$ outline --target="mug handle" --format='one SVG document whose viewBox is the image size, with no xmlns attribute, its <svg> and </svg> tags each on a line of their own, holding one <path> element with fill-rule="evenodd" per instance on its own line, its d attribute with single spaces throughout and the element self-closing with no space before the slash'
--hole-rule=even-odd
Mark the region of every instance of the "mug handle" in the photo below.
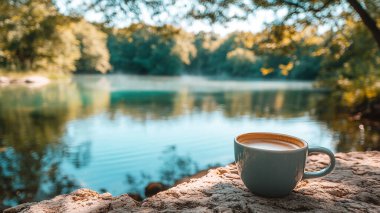
<svg viewBox="0 0 380 213">
<path fill-rule="evenodd" d="M 335 165 L 335 157 L 333 153 L 329 150 L 325 148 L 321 147 L 311 147 L 308 149 L 308 153 L 323 153 L 328 155 L 330 159 L 330 164 L 325 168 L 319 171 L 313 172 L 305 172 L 303 178 L 304 179 L 316 178 L 324 176 L 330 173 L 334 169 Z"/>
</svg>

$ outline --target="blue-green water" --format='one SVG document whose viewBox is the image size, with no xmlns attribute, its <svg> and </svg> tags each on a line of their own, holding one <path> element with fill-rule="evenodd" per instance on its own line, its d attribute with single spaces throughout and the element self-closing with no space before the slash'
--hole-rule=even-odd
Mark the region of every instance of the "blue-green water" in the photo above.
<svg viewBox="0 0 380 213">
<path fill-rule="evenodd" d="M 223 165 L 233 161 L 233 137 L 241 133 L 255 131 L 266 131 L 290 134 L 305 139 L 311 145 L 317 145 L 341 152 L 379 149 L 379 133 L 371 127 L 356 121 L 352 121 L 333 107 L 335 100 L 331 100 L 328 92 L 314 90 L 310 82 L 218 81 L 192 77 L 151 77 L 82 75 L 66 82 L 56 82 L 41 88 L 28 88 L 24 86 L 11 86 L 0 88 L 0 201 L 6 205 L 44 199 L 59 194 L 69 192 L 80 187 L 87 187 L 99 191 L 108 191 L 115 195 L 130 192 L 142 193 L 147 183 L 157 181 L 170 185 L 182 177 L 194 174 L 199 170 L 218 165 Z"/>
</svg>

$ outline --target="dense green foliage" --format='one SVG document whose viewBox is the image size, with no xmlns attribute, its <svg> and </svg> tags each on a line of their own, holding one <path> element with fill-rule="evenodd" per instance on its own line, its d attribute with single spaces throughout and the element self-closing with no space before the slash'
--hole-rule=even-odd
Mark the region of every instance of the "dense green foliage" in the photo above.
<svg viewBox="0 0 380 213">
<path fill-rule="evenodd" d="M 109 39 L 109 47 L 111 54 L 111 62 L 114 67 L 115 71 L 126 72 L 136 74 L 170 75 L 177 75 L 182 73 L 184 66 L 190 64 L 191 58 L 195 56 L 196 52 L 195 46 L 193 44 L 193 39 L 192 35 L 180 29 L 167 25 L 161 27 L 157 27 L 140 24 L 134 24 L 127 28 L 116 30 L 113 32 Z"/>
<path fill-rule="evenodd" d="M 184 1 L 162 0 L 139 1 L 133 0 L 102 0 L 76 1 L 74 5 L 72 0 L 59 0 L 66 3 L 66 6 L 80 13 L 87 11 L 93 11 L 100 12 L 102 18 L 108 22 L 117 22 L 119 15 L 127 17 L 131 20 L 137 20 L 148 15 L 157 22 L 172 22 L 177 23 L 178 19 L 194 20 L 200 20 L 212 23 L 227 23 L 236 20 L 246 20 L 257 11 L 261 12 L 264 10 L 274 12 L 270 15 L 276 19 L 271 24 L 278 23 L 302 27 L 306 27 L 312 25 L 316 26 L 327 24 L 333 26 L 339 27 L 343 26 L 348 18 L 352 18 L 367 28 L 374 39 L 376 44 L 380 49 L 380 28 L 376 22 L 379 16 L 380 0 L 374 0 L 294 0 L 251 0 L 247 1 L 235 0 L 202 0 Z M 78 7 L 78 3 L 83 7 Z"/>
<path fill-rule="evenodd" d="M 342 62 L 350 57 L 357 59 L 362 58 L 359 63 L 354 63 L 348 68 L 360 73 L 358 67 L 371 66 L 366 71 L 377 69 L 378 64 L 373 64 L 374 59 L 369 63 L 359 64 L 377 54 L 373 44 L 373 40 L 364 26 L 353 20 L 345 20 L 346 23 L 339 32 L 331 31 L 319 36 L 316 27 L 309 26 L 300 30 L 293 26 L 275 25 L 259 33 L 236 32 L 224 37 L 208 33 L 200 33 L 195 35 L 170 25 L 154 26 L 143 24 L 135 24 L 122 29 L 102 28 L 102 29 L 80 18 L 65 16 L 59 13 L 51 0 L 29 0 L 22 2 L 3 1 L 0 5 L 0 10 L 4 12 L 1 18 L 0 39 L 0 66 L 8 70 L 41 70 L 55 72 L 63 72 L 76 71 L 81 72 L 98 71 L 104 73 L 111 69 L 111 63 L 115 72 L 138 74 L 165 75 L 177 75 L 184 74 L 231 77 L 265 78 L 288 79 L 315 79 L 323 69 L 322 79 L 332 79 L 336 81 L 337 76 L 341 76 L 340 69 L 349 64 Z M 358 43 L 364 39 L 370 48 L 357 45 L 360 50 L 352 50 L 354 46 L 347 50 L 348 44 L 356 39 Z M 335 52 L 342 54 L 343 59 L 337 60 Z M 360 31 L 345 36 L 355 29 Z"/>
<path fill-rule="evenodd" d="M 313 51 L 317 48 L 317 44 L 305 41 L 313 37 L 315 29 L 311 28 L 300 32 L 293 30 L 293 35 L 282 42 L 283 47 L 279 47 L 276 39 L 271 37 L 272 33 L 279 29 L 275 27 L 257 34 L 242 32 L 233 33 L 224 38 L 213 34 L 201 33 L 194 35 L 169 25 L 158 27 L 141 24 L 134 24 L 127 28 L 116 30 L 110 33 L 108 45 L 111 55 L 111 63 L 115 70 L 119 72 L 138 74 L 167 75 L 175 75 L 184 74 L 233 77 L 267 78 L 300 79 L 315 79 L 320 69 L 321 56 L 313 56 Z"/>
<path fill-rule="evenodd" d="M 48 0 L 29 0 L 21 2 L 1 1 L 0 6 L 0 66 L 7 70 L 16 70 L 21 71 L 40 70 L 52 72 L 68 72 L 78 70 L 96 70 L 101 72 L 105 72 L 111 68 L 108 61 L 109 56 L 106 46 L 106 35 L 91 24 L 83 20 L 66 16 L 60 15 L 52 2 Z"/>
<path fill-rule="evenodd" d="M 347 26 L 341 30 L 336 34 L 327 34 L 328 39 L 324 42 L 330 42 L 327 48 L 322 48 L 318 51 L 325 56 L 322 65 L 322 69 L 319 76 L 320 82 L 323 86 L 329 87 L 336 91 L 346 105 L 367 104 L 377 99 L 380 95 L 380 52 L 368 31 L 365 27 L 355 22 L 348 20 L 347 22 Z"/>
<path fill-rule="evenodd" d="M 184 74 L 226 77 L 271 79 L 293 79 L 312 80 L 318 78 L 321 85 L 332 88 L 347 105 L 354 105 L 358 103 L 367 103 L 379 97 L 379 84 L 380 54 L 376 44 L 376 38 L 370 28 L 355 16 L 352 9 L 340 13 L 339 24 L 334 28 L 322 34 L 318 32 L 318 28 L 311 22 L 315 19 L 309 19 L 300 27 L 299 22 L 287 25 L 283 23 L 269 27 L 261 32 L 255 34 L 247 32 L 236 32 L 223 37 L 210 33 L 193 34 L 171 25 L 152 26 L 142 23 L 134 24 L 122 29 L 108 28 L 101 24 L 92 24 L 77 16 L 70 16 L 61 14 L 52 0 L 0 1 L 0 69 L 8 71 L 30 71 L 41 70 L 52 73 L 83 72 L 98 71 L 102 73 L 109 71 L 145 75 L 180 75 Z M 378 4 L 365 1 L 365 10 L 374 20 L 379 20 Z M 314 15 L 320 15 L 323 10 L 334 16 L 333 9 L 341 6 L 338 1 L 333 1 L 319 12 L 313 11 L 313 8 L 305 8 Z M 279 8 L 282 3 L 265 4 L 268 1 L 254 2 L 262 8 Z M 301 1 L 299 9 L 308 5 Z M 324 18 L 329 19 L 333 17 L 325 14 Z M 205 18 L 213 14 L 212 10 Z"/>
</svg>

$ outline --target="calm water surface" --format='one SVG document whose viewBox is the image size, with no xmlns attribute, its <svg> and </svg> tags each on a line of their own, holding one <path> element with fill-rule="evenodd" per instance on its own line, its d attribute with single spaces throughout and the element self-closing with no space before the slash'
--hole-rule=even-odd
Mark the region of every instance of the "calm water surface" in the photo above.
<svg viewBox="0 0 380 213">
<path fill-rule="evenodd" d="M 310 82 L 215 81 L 192 77 L 177 77 L 91 76 L 77 76 L 70 82 L 53 83 L 43 88 L 9 87 L 0 88 L 0 201 L 5 205 L 13 205 L 24 202 L 43 199 L 82 187 L 86 187 L 99 191 L 108 191 L 115 195 L 130 192 L 142 193 L 147 183 L 157 181 L 170 185 L 179 179 L 211 166 L 222 165 L 233 162 L 233 137 L 241 133 L 253 131 L 266 131 L 290 134 L 304 139 L 312 145 L 324 146 L 336 152 L 379 150 L 379 133 L 370 126 L 349 120 L 346 115 L 334 110 L 335 100 L 331 100 L 328 92 L 314 90 Z"/>
</svg>

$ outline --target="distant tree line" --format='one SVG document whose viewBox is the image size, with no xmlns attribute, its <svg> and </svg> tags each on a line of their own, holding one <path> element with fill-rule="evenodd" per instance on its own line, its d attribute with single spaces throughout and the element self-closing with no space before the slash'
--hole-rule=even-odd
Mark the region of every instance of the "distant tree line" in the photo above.
<svg viewBox="0 0 380 213">
<path fill-rule="evenodd" d="M 158 26 L 151 26 L 143 24 L 134 24 L 126 28 L 120 29 L 109 29 L 108 47 L 111 55 L 110 61 L 114 72 L 157 75 L 178 75 L 182 74 L 230 77 L 267 78 L 300 79 L 315 79 L 320 69 L 322 57 L 314 55 L 314 51 L 318 48 L 318 42 L 307 41 L 316 37 L 316 28 L 308 28 L 302 31 L 293 30 L 293 34 L 279 45 L 273 35 L 274 31 L 280 31 L 276 27 L 256 34 L 245 32 L 235 32 L 225 37 L 221 37 L 215 34 L 202 32 L 195 35 L 170 25 Z M 280 45 L 286 46 L 288 50 L 280 50 Z"/>
<path fill-rule="evenodd" d="M 380 53 L 373 35 L 366 25 L 349 13 L 339 19 L 340 24 L 332 30 L 318 34 L 318 27 L 308 22 L 301 27 L 296 24 L 275 24 L 258 33 L 236 32 L 223 37 L 212 33 L 201 32 L 197 34 L 189 33 L 182 29 L 169 25 L 153 26 L 142 23 L 133 24 L 128 27 L 120 29 L 108 27 L 102 24 L 92 24 L 78 16 L 70 16 L 61 14 L 52 0 L 15 0 L 13 1 L 0 1 L 0 71 L 33 71 L 42 70 L 46 72 L 101 72 L 126 73 L 144 75 L 200 75 L 224 77 L 274 79 L 318 79 L 321 85 L 343 93 L 339 96 L 348 103 L 365 102 L 379 96 L 380 62 Z M 376 4 L 366 4 L 368 11 L 375 20 L 380 19 Z"/>
<path fill-rule="evenodd" d="M 186 66 L 191 64 L 192 59 L 196 56 L 197 51 L 193 41 L 194 40 L 193 35 L 182 30 L 169 25 L 165 25 L 161 27 L 151 26 L 140 24 L 134 24 L 129 27 L 122 29 L 111 29 L 109 35 L 108 46 L 111 56 L 111 62 L 114 71 L 118 72 L 138 74 L 163 75 L 176 75 L 183 74 Z"/>
</svg>

